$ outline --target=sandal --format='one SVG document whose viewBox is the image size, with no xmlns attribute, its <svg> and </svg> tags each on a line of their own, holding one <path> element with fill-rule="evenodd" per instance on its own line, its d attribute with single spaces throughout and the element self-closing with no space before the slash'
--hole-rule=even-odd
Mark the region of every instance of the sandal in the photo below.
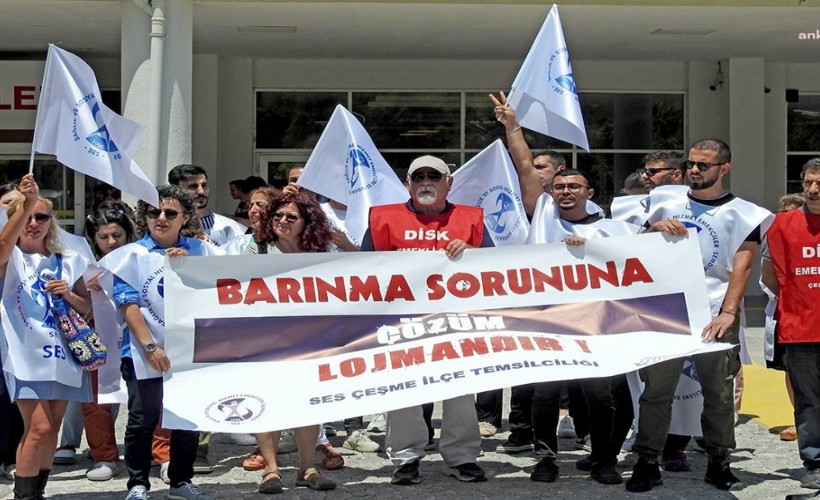
<svg viewBox="0 0 820 500">
<path fill-rule="evenodd" d="M 330 442 L 325 444 L 316 446 L 315 450 L 319 452 L 323 455 L 322 460 L 322 464 L 326 470 L 332 471 L 341 469 L 344 467 L 345 463 L 344 459 L 340 453 L 334 449 Z"/>
<path fill-rule="evenodd" d="M 258 447 L 250 456 L 246 457 L 243 461 L 243 469 L 247 471 L 256 471 L 264 469 L 266 465 L 265 459 L 261 456 L 261 452 Z"/>
<path fill-rule="evenodd" d="M 258 488 L 258 492 L 265 494 L 279 494 L 283 493 L 283 485 L 280 473 L 278 469 L 264 472 Z"/>
<path fill-rule="evenodd" d="M 296 486 L 301 486 L 316 490 L 323 491 L 332 490 L 336 488 L 336 483 L 321 475 L 316 468 L 311 467 L 303 471 L 299 471 L 298 477 L 296 481 Z"/>
</svg>

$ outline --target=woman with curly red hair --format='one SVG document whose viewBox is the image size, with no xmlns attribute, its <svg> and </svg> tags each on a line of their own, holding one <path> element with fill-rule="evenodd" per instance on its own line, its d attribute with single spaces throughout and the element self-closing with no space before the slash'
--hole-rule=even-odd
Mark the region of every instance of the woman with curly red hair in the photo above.
<svg viewBox="0 0 820 500">
<path fill-rule="evenodd" d="M 283 193 L 270 200 L 258 228 L 254 228 L 254 237 L 257 252 L 249 246 L 245 253 L 255 253 L 282 254 L 304 252 L 325 252 L 331 248 L 333 232 L 326 216 L 318 204 L 310 197 L 301 193 Z M 313 453 L 320 430 L 320 425 L 311 425 L 293 429 L 299 453 L 299 471 L 297 476 L 296 485 L 318 490 L 330 490 L 335 488 L 336 484 L 328 478 L 323 477 L 313 465 Z M 284 492 L 276 455 L 281 431 L 256 434 L 260 450 L 265 462 L 265 470 L 258 492 L 268 494 L 276 494 Z"/>
</svg>

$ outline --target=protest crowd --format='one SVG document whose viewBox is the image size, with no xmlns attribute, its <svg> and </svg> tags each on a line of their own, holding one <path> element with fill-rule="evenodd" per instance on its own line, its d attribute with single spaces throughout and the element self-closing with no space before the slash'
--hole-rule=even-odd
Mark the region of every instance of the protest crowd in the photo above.
<svg viewBox="0 0 820 500">
<path fill-rule="evenodd" d="M 84 240 L 59 229 L 53 209 L 31 172 L 0 191 L 3 214 L 0 244 L 3 388 L 0 403 L 0 472 L 13 483 L 14 499 L 44 499 L 51 468 L 76 462 L 84 430 L 93 463 L 85 478 L 100 482 L 127 474 L 127 491 L 109 492 L 127 500 L 148 499 L 153 465 L 168 488 L 167 499 L 211 499 L 193 478 L 212 471 L 211 437 L 253 447 L 240 466 L 260 473 L 259 494 L 279 494 L 294 487 L 323 491 L 345 488 L 332 474 L 345 466 L 344 456 L 328 439 L 341 431 L 283 404 L 273 409 L 297 425 L 251 433 L 208 432 L 206 426 L 164 426 L 163 412 L 180 355 L 174 343 L 175 311 L 168 310 L 171 266 L 207 257 L 212 262 L 308 262 L 318 254 L 409 251 L 437 252 L 456 264 L 508 243 L 493 239 L 493 228 L 511 224 L 509 205 L 495 215 L 456 200 L 458 183 L 471 174 L 465 165 L 460 173 L 437 156 L 423 155 L 406 165 L 406 178 L 393 187 L 393 202 L 353 208 L 348 198 L 329 195 L 354 185 L 358 180 L 322 175 L 314 164 L 293 166 L 285 186 L 270 186 L 257 176 L 230 182 L 230 194 L 239 204 L 229 217 L 208 208 L 215 191 L 203 166 L 184 164 L 169 168 L 166 184 L 156 187 L 156 201 L 141 199 L 133 207 L 120 200 L 118 190 L 103 188 L 85 223 Z M 692 257 L 705 282 L 704 312 L 710 318 L 695 335 L 707 348 L 692 355 L 663 355 L 639 368 L 596 377 L 546 378 L 510 387 L 509 437 L 497 447 L 497 453 L 534 455 L 537 460 L 529 479 L 543 484 L 561 481 L 559 437 L 590 453 L 574 464 L 597 483 L 639 494 L 664 486 L 664 475 L 691 470 L 686 448 L 694 438 L 708 459 L 702 480 L 720 491 L 737 491 L 745 486 L 732 470 L 736 423 L 744 384 L 741 363 L 743 300 L 755 262 L 762 262 L 761 283 L 771 300 L 768 357 L 772 368 L 784 371 L 794 410 L 794 435 L 805 471 L 800 480 L 802 487 L 820 491 L 820 285 L 814 259 L 820 257 L 820 157 L 809 160 L 802 168 L 802 197 L 787 198 L 777 215 L 729 192 L 727 175 L 733 170 L 731 146 L 716 137 L 695 141 L 686 152 L 660 151 L 649 154 L 611 205 L 598 205 L 589 173 L 569 167 L 560 152 L 531 150 L 515 110 L 503 92 L 488 98 L 515 175 L 513 197 L 521 202 L 520 225 L 530 232 L 515 244 L 580 253 L 597 240 L 636 241 L 658 232 L 669 243 L 691 238 L 701 253 Z M 343 415 L 344 448 L 356 453 L 385 453 L 392 466 L 390 484 L 411 488 L 423 480 L 421 460 L 433 450 L 441 456 L 445 474 L 464 484 L 494 480 L 482 465 L 482 440 L 502 432 L 502 386 L 443 398 L 440 428 L 433 428 L 433 401 L 414 399 L 408 406 L 385 408 L 367 423 L 362 415 Z M 702 411 L 677 426 L 675 390 L 686 370 L 696 372 L 702 395 Z M 305 342 L 272 328 L 265 332 L 281 351 L 303 352 Z M 322 372 L 328 381 L 357 375 L 355 362 Z M 557 346 L 536 336 L 518 337 L 522 350 Z M 631 472 L 618 465 L 625 450 L 638 457 Z M 280 466 L 281 455 L 296 452 L 296 472 Z M 246 304 L 263 299 L 271 290 L 259 288 L 243 297 Z M 124 436 L 117 436 L 115 421 L 120 411 L 128 412 Z M 395 360 L 375 353 L 373 373 Z M 268 381 L 299 392 L 300 379 Z M 464 290 L 428 281 L 429 288 L 456 294 Z M 240 401 L 224 400 L 225 411 L 238 414 Z M 235 290 L 224 284 L 222 299 L 231 301 Z M 316 175 L 334 186 L 315 190 Z M 350 161 L 357 166 L 369 163 L 353 151 Z M 634 268 L 633 281 L 646 280 L 643 268 Z M 195 356 L 216 356 L 204 343 Z M 335 292 L 305 285 L 305 294 Z M 502 283 L 490 280 L 482 286 L 501 291 Z M 371 436 L 385 432 L 383 449 Z M 297 291 L 280 289 L 276 293 L 297 298 Z M 641 322 L 630 330 L 656 330 Z M 392 293 L 409 294 L 399 283 Z M 353 166 L 351 176 L 366 174 Z M 354 223 L 354 209 L 364 217 Z M 383 255 L 356 255 L 375 260 Z"/>
</svg>

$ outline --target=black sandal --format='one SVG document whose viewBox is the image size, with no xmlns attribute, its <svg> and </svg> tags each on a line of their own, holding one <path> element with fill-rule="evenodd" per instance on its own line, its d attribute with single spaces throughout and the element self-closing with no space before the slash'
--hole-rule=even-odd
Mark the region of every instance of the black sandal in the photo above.
<svg viewBox="0 0 820 500">
<path fill-rule="evenodd" d="M 315 467 L 311 467 L 307 469 L 299 472 L 296 482 L 296 486 L 301 486 L 316 490 L 323 491 L 332 490 L 336 488 L 336 483 L 321 475 Z"/>
<path fill-rule="evenodd" d="M 279 494 L 283 493 L 283 483 L 282 483 L 280 471 L 278 469 L 264 472 L 263 474 L 262 480 L 259 485 L 258 492 L 265 494 Z"/>
</svg>

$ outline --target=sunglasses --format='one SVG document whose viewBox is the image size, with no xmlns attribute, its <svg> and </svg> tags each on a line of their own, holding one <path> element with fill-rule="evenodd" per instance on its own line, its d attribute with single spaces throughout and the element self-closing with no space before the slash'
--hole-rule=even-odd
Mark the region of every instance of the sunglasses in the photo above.
<svg viewBox="0 0 820 500">
<path fill-rule="evenodd" d="M 690 160 L 686 160 L 682 163 L 687 170 L 693 169 L 691 168 L 697 167 L 701 171 L 706 171 L 712 167 L 722 165 L 728 162 L 706 163 L 708 162 L 698 162 Z"/>
<path fill-rule="evenodd" d="M 558 193 L 562 192 L 566 189 L 573 193 L 577 193 L 583 188 L 588 188 L 588 186 L 576 183 L 562 184 L 564 183 L 552 184 L 552 191 Z"/>
<path fill-rule="evenodd" d="M 34 219 L 37 223 L 41 223 L 46 222 L 50 220 L 52 216 L 48 214 L 44 213 L 31 214 L 30 219 Z"/>
<path fill-rule="evenodd" d="M 293 214 L 288 214 L 280 212 L 275 212 L 273 215 L 273 220 L 277 222 L 284 220 L 289 223 L 294 223 L 301 219 L 301 217 Z"/>
<path fill-rule="evenodd" d="M 161 209 L 163 210 L 155 209 L 150 209 L 146 211 L 146 216 L 150 219 L 158 219 L 160 215 L 164 213 L 167 220 L 174 220 L 180 213 L 179 211 L 172 209 Z"/>
<path fill-rule="evenodd" d="M 425 173 L 413 173 L 410 177 L 411 181 L 418 183 L 426 179 L 436 182 L 441 180 L 444 175 L 439 172 L 429 172 Z"/>
<path fill-rule="evenodd" d="M 645 168 L 640 170 L 641 172 L 646 174 L 647 176 L 652 177 L 663 171 L 674 170 L 676 169 L 674 168 L 669 167 L 666 167 L 662 168 Z"/>
</svg>

